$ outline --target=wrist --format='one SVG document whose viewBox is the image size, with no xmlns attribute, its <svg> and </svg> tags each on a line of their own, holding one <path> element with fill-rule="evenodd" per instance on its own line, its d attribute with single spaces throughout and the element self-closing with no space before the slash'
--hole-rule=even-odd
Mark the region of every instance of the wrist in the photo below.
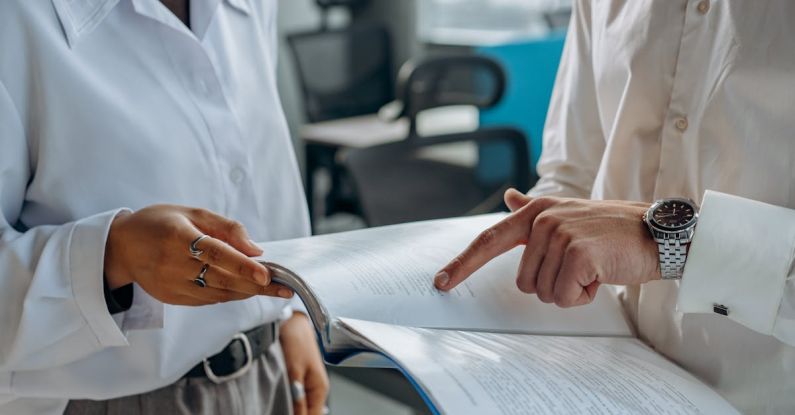
<svg viewBox="0 0 795 415">
<path fill-rule="evenodd" d="M 643 255 L 646 260 L 643 262 L 646 264 L 643 275 L 646 277 L 646 281 L 653 281 L 662 279 L 658 244 L 646 227 L 645 222 L 642 226 L 644 227 L 645 238 L 642 245 Z"/>
<path fill-rule="evenodd" d="M 134 282 L 134 279 L 128 273 L 120 258 L 123 250 L 123 227 L 126 220 L 132 213 L 124 211 L 118 214 L 112 223 L 106 241 L 104 259 L 104 277 L 109 289 L 114 290 Z"/>
<path fill-rule="evenodd" d="M 308 316 L 301 312 L 295 312 L 290 318 L 282 322 L 280 330 L 280 336 L 282 340 L 297 338 L 303 338 L 307 332 L 314 335 L 314 330 L 312 327 L 311 321 Z"/>
</svg>

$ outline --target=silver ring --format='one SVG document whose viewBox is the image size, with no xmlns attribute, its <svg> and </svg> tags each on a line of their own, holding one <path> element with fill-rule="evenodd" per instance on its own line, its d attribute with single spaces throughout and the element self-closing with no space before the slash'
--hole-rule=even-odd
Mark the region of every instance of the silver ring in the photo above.
<svg viewBox="0 0 795 415">
<path fill-rule="evenodd" d="M 305 399 L 306 397 L 305 389 L 303 383 L 297 381 L 293 381 L 290 386 L 291 386 L 291 392 L 292 398 L 294 402 L 299 402 Z"/>
<path fill-rule="evenodd" d="M 205 234 L 203 234 L 192 241 L 189 247 L 189 249 L 191 256 L 198 259 L 200 255 L 204 254 L 204 250 L 199 249 L 197 246 L 198 243 L 206 238 L 210 237 L 209 236 Z"/>
<path fill-rule="evenodd" d="M 194 283 L 200 287 L 204 288 L 207 284 L 205 279 L 205 275 L 209 269 L 210 265 L 205 263 L 202 267 L 198 275 L 193 281 Z"/>
</svg>

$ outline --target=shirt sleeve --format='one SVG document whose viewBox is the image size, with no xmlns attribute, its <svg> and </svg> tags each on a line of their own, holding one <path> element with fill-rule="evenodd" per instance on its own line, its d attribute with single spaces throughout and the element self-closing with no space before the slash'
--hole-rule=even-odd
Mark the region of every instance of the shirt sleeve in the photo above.
<svg viewBox="0 0 795 415">
<path fill-rule="evenodd" d="M 771 335 L 788 344 L 795 345 L 795 281 L 793 269 L 793 259 L 795 255 L 795 210 L 771 205 L 721 193 L 707 191 L 703 199 L 699 220 L 689 252 L 680 286 L 678 308 L 685 313 L 713 313 L 717 304 L 726 307 L 730 319 L 760 333 Z"/>
<path fill-rule="evenodd" d="M 2 82 L 0 83 L 0 196 L 0 372 L 41 369 L 63 365 L 91 354 L 102 348 L 127 345 L 126 338 L 108 311 L 103 294 L 104 247 L 110 225 L 119 210 L 109 211 L 61 225 L 38 226 L 28 229 L 19 221 L 30 173 L 28 146 L 23 125 L 16 108 Z"/>
<path fill-rule="evenodd" d="M 595 84 L 591 48 L 591 5 L 589 0 L 582 0 L 574 2 L 567 36 L 560 63 L 544 129 L 543 148 L 537 168 L 540 179 L 529 194 L 533 196 L 553 195 L 570 197 L 589 198 L 591 191 L 605 148 L 605 141 L 598 115 Z"/>
</svg>

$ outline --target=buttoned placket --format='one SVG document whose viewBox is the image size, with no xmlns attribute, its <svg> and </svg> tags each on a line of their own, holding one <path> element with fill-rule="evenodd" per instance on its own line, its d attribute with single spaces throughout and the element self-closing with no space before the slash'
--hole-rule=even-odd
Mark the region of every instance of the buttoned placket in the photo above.
<svg viewBox="0 0 795 415">
<path fill-rule="evenodd" d="M 654 199 L 669 197 L 682 197 L 685 190 L 687 170 L 682 158 L 685 146 L 684 141 L 689 139 L 693 135 L 691 114 L 692 106 L 692 97 L 699 69 L 687 66 L 691 62 L 700 62 L 692 56 L 697 52 L 698 43 L 693 39 L 699 36 L 695 26 L 702 25 L 710 7 L 708 0 L 694 1 L 690 0 L 683 11 L 685 14 L 681 28 L 681 33 L 671 91 L 671 96 L 665 119 L 660 135 L 660 156 L 659 168 L 655 182 Z"/>
<path fill-rule="evenodd" d="M 246 188 L 247 171 L 251 170 L 240 126 L 224 94 L 223 88 L 215 66 L 199 39 L 174 17 L 158 14 L 154 16 L 163 24 L 160 28 L 160 35 L 163 45 L 170 57 L 176 77 L 181 78 L 187 93 L 194 105 L 197 113 L 206 127 L 206 137 L 196 137 L 207 141 L 215 159 L 211 160 L 225 184 L 221 190 L 223 214 L 228 215 L 237 210 L 241 193 L 252 190 Z"/>
</svg>

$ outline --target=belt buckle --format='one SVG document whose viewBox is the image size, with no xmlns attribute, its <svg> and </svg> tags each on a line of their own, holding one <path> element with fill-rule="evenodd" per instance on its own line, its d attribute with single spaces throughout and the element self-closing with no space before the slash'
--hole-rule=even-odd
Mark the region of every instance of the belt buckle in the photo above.
<svg viewBox="0 0 795 415">
<path fill-rule="evenodd" d="M 217 384 L 220 384 L 239 377 L 246 373 L 253 364 L 252 348 L 248 338 L 244 333 L 236 333 L 233 337 L 230 343 L 239 340 L 243 345 L 246 357 L 246 363 L 240 368 L 234 372 L 228 375 L 216 375 L 213 371 L 210 362 L 206 357 L 203 361 L 203 365 L 205 373 L 208 379 Z"/>
</svg>

